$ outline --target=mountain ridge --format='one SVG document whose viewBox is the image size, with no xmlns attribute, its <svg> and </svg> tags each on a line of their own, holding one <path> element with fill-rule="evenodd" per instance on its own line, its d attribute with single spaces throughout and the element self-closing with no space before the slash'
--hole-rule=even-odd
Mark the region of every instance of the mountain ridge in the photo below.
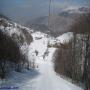
<svg viewBox="0 0 90 90">
<path fill-rule="evenodd" d="M 68 31 L 70 27 L 75 21 L 77 19 L 89 13 L 90 13 L 90 8 L 88 7 L 80 7 L 76 8 L 69 8 L 63 9 L 60 13 L 56 14 L 51 14 L 49 26 L 48 28 L 48 16 L 44 16 L 31 20 L 33 21 L 28 21 L 25 25 L 28 27 L 34 28 L 36 30 L 44 32 L 50 34 L 54 36 L 58 36 L 58 35 Z"/>
</svg>

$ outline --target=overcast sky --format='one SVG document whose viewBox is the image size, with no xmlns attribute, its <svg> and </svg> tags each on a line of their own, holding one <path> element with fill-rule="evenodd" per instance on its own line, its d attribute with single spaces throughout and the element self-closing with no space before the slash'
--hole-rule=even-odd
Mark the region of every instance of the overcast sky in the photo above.
<svg viewBox="0 0 90 90">
<path fill-rule="evenodd" d="M 37 17 L 44 16 L 48 15 L 48 10 L 49 0 L 0 0 L 0 14 L 3 14 L 11 18 L 16 21 L 19 21 L 30 20 Z M 65 8 L 70 7 L 74 7 L 85 6 L 89 6 L 90 4 L 90 0 L 52 0 L 52 7 L 51 7 L 53 11 L 59 11 Z"/>
</svg>

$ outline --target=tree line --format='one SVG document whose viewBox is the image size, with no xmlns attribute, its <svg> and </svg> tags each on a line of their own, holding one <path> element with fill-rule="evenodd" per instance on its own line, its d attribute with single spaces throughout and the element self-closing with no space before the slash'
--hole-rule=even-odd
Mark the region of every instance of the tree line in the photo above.
<svg viewBox="0 0 90 90">
<path fill-rule="evenodd" d="M 55 64 L 55 70 L 56 72 L 61 74 L 72 79 L 74 81 L 78 83 L 82 83 L 81 82 L 85 85 L 85 90 L 90 90 L 90 13 L 88 14 L 86 14 L 81 17 L 78 19 L 76 21 L 71 27 L 69 31 L 72 32 L 73 32 L 73 37 L 68 43 L 64 43 L 62 44 L 61 42 L 60 46 L 55 53 L 55 55 L 53 56 L 55 56 L 54 60 Z"/>
</svg>

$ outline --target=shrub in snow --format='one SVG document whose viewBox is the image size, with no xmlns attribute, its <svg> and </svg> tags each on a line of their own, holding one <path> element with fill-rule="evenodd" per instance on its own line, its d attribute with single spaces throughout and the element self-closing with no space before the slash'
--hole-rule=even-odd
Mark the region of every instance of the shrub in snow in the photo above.
<svg viewBox="0 0 90 90">
<path fill-rule="evenodd" d="M 0 30 L 0 77 L 3 78 L 4 78 L 8 68 L 7 69 L 8 65 L 10 68 L 10 63 L 7 62 L 12 62 L 16 64 L 22 63 L 21 62 L 21 57 L 22 55 L 19 49 L 19 47 L 16 42 L 13 41 L 10 37 L 5 34 Z"/>
</svg>

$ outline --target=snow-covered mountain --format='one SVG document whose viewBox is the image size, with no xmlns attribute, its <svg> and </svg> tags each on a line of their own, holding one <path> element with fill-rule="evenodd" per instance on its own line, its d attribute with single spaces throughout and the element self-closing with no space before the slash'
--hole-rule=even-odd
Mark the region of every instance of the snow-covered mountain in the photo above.
<svg viewBox="0 0 90 90">
<path fill-rule="evenodd" d="M 0 17 L 0 30 L 7 34 L 8 35 L 15 41 L 16 41 L 18 45 L 19 45 L 21 50 L 23 54 L 28 54 L 28 57 L 30 61 L 32 57 L 33 59 L 32 55 L 33 56 L 32 54 L 34 54 L 34 56 L 35 56 L 37 52 L 39 56 L 43 56 L 44 57 L 47 51 L 49 45 L 51 46 L 57 44 L 59 45 L 61 41 L 62 44 L 64 40 L 65 42 L 65 38 L 66 40 L 68 36 L 68 40 L 70 36 L 71 39 L 70 35 L 72 35 L 71 33 L 67 33 L 67 34 L 61 36 L 60 34 L 60 36 L 55 38 L 49 35 L 39 31 L 34 31 L 33 29 L 27 28 L 11 21 L 12 20 L 9 20 L 4 17 Z M 32 43 L 35 42 L 34 44 Z"/>
<path fill-rule="evenodd" d="M 35 29 L 37 32 L 37 30 L 40 31 L 51 34 L 54 36 L 58 36 L 58 35 L 69 31 L 70 26 L 74 23 L 75 20 L 76 22 L 76 19 L 88 13 L 90 13 L 90 7 L 68 7 L 64 9 L 63 9 L 59 12 L 56 14 L 55 13 L 51 15 L 50 20 L 50 29 L 48 29 L 48 16 L 44 16 L 34 19 L 31 21 L 27 21 L 26 26 L 31 27 Z"/>
<path fill-rule="evenodd" d="M 68 41 L 67 42 L 73 38 L 73 33 L 69 32 L 64 34 L 57 37 L 56 38 L 44 33 L 39 31 L 35 31 L 28 28 L 22 26 L 18 24 L 8 20 L 4 18 L 0 18 L 0 30 L 1 30 L 12 38 L 20 45 L 22 52 L 24 52 L 25 53 L 28 49 L 28 53 L 26 53 L 28 57 L 28 60 L 33 63 L 29 63 L 33 65 L 38 68 L 34 69 L 27 70 L 25 68 L 22 73 L 19 73 L 14 71 L 10 72 L 10 73 L 7 77 L 5 81 L 1 81 L 0 79 L 0 85 L 2 85 L 2 88 L 6 88 L 9 87 L 11 89 L 16 88 L 20 90 L 53 90 L 72 90 L 83 90 L 83 89 L 77 86 L 76 86 L 65 80 L 56 74 L 53 68 L 53 61 L 52 63 L 53 57 L 54 52 L 55 54 L 56 48 L 57 47 L 49 47 L 47 46 L 53 44 L 54 46 L 57 42 L 58 46 L 60 43 L 64 43 L 64 41 Z M 32 39 L 33 37 L 33 41 Z"/>
<path fill-rule="evenodd" d="M 33 39 L 31 35 L 32 30 L 28 28 L 25 27 L 13 22 L 10 20 L 2 16 L 0 16 L 0 30 L 7 34 L 8 35 L 16 42 L 17 42 L 17 43 L 20 47 L 20 48 L 22 51 L 24 55 L 27 51 L 28 49 L 28 47 L 33 40 Z"/>
<path fill-rule="evenodd" d="M 74 13 L 78 14 L 82 14 L 89 13 L 90 11 L 90 7 L 68 7 L 64 9 L 63 9 L 61 13 L 66 12 L 69 14 L 76 14 Z"/>
<path fill-rule="evenodd" d="M 45 58 L 45 56 L 48 51 L 48 46 L 55 46 L 56 44 L 59 45 L 65 41 L 68 41 L 69 39 L 70 37 L 71 39 L 72 33 L 67 33 L 61 36 L 61 35 L 55 38 L 49 35 L 39 31 L 35 31 L 29 28 L 27 28 L 11 21 L 2 17 L 0 19 L 0 30 L 1 30 L 5 33 L 9 35 L 14 40 L 18 43 L 22 52 L 22 53 L 27 55 L 28 53 L 28 59 L 31 60 L 35 59 L 36 55 L 37 54 L 38 54 L 37 57 L 40 56 L 43 58 L 44 56 Z"/>
<path fill-rule="evenodd" d="M 8 85 L 11 89 L 11 85 L 13 89 L 15 87 L 20 89 L 18 90 L 27 90 L 25 89 L 30 90 L 63 90 L 61 89 L 66 90 L 66 89 L 69 90 L 83 90 L 83 89 L 71 83 L 66 80 L 65 80 L 56 74 L 53 68 L 54 68 L 53 65 L 53 54 L 54 54 L 56 50 L 57 49 L 53 47 L 51 48 L 48 47 L 48 43 L 52 41 L 50 40 L 54 40 L 56 39 L 60 40 L 62 37 L 63 39 L 65 35 L 66 37 L 66 38 L 71 34 L 69 33 L 68 33 L 64 35 L 63 34 L 60 39 L 60 36 L 56 38 L 50 36 L 44 33 L 40 32 L 36 31 L 38 32 L 32 32 L 31 34 L 33 38 L 33 43 L 32 41 L 29 47 L 29 51 L 28 56 L 29 60 L 32 60 L 33 63 L 33 60 L 36 68 L 37 66 L 37 68 L 33 70 L 34 69 L 32 69 L 28 71 L 29 70 L 24 70 L 24 72 L 22 73 L 20 73 L 13 71 L 7 79 L 7 80 L 2 82 L 2 87 L 5 86 L 3 87 L 8 87 Z M 54 42 L 53 43 L 54 45 Z"/>
</svg>

